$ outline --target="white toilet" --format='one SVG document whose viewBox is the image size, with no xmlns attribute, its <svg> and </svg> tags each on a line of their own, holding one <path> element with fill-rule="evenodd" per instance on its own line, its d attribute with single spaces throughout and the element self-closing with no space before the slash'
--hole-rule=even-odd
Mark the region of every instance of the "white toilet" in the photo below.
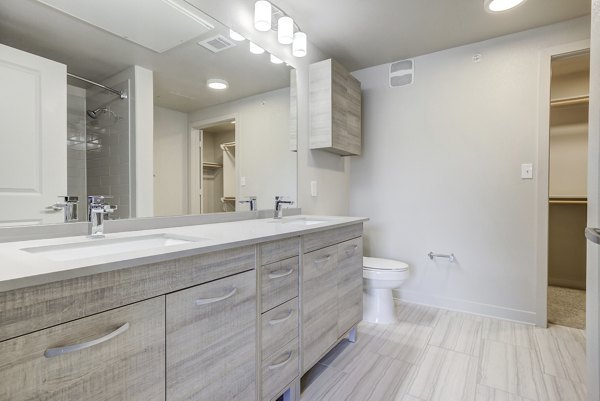
<svg viewBox="0 0 600 401">
<path fill-rule="evenodd" d="M 392 290 L 401 286 L 409 278 L 409 267 L 406 263 L 394 260 L 368 257 L 363 257 L 363 320 L 367 322 L 383 324 L 389 324 L 397 322 L 397 318 L 395 314 L 395 307 L 392 294 Z"/>
</svg>

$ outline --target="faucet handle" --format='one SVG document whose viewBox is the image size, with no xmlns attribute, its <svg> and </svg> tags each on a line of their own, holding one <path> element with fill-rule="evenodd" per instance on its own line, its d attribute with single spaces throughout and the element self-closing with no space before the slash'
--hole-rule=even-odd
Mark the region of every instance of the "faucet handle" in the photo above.
<svg viewBox="0 0 600 401">
<path fill-rule="evenodd" d="M 104 200 L 107 199 L 112 199 L 112 196 L 108 195 L 88 195 L 88 203 L 97 204 L 103 204 Z"/>
</svg>

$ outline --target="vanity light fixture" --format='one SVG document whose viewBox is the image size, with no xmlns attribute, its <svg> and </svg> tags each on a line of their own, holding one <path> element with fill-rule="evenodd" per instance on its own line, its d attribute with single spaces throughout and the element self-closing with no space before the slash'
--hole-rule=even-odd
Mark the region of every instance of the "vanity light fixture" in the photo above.
<svg viewBox="0 0 600 401">
<path fill-rule="evenodd" d="M 283 62 L 284 61 L 280 59 L 272 54 L 270 56 L 270 62 L 274 64 L 282 64 Z"/>
<path fill-rule="evenodd" d="M 525 0 L 484 0 L 484 4 L 485 10 L 492 13 L 496 13 L 505 11 L 513 8 L 525 2 Z"/>
<path fill-rule="evenodd" d="M 270 30 L 272 26 L 271 20 L 272 16 L 272 12 L 271 3 L 265 0 L 260 0 L 255 2 L 254 25 L 255 29 L 262 32 L 266 32 Z"/>
<path fill-rule="evenodd" d="M 227 81 L 222 79 L 208 79 L 207 82 L 207 86 L 212 89 L 221 90 L 227 89 L 229 85 Z"/>
<path fill-rule="evenodd" d="M 252 42 L 249 42 L 249 49 L 251 53 L 256 54 L 262 54 L 264 53 L 264 49 Z"/>
<path fill-rule="evenodd" d="M 229 31 L 229 36 L 232 40 L 239 41 L 241 41 L 240 42 L 245 40 L 245 37 L 235 31 L 231 29 Z"/>
<path fill-rule="evenodd" d="M 292 46 L 292 54 L 296 57 L 302 57 L 306 56 L 307 52 L 307 37 L 305 33 L 301 32 L 297 32 L 294 34 L 294 38 Z"/>
<path fill-rule="evenodd" d="M 278 42 L 285 45 L 291 44 L 293 42 L 294 32 L 294 22 L 292 18 L 288 16 L 284 16 L 278 19 L 277 29 Z"/>
</svg>

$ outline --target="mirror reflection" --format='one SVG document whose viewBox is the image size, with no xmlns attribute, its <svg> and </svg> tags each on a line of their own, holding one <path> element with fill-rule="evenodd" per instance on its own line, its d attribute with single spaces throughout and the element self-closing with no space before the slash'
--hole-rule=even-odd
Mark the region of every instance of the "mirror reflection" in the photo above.
<svg viewBox="0 0 600 401">
<path fill-rule="evenodd" d="M 248 40 L 232 40 L 230 29 L 183 0 L 146 0 L 141 11 L 135 2 L 108 0 L 91 7 L 89 3 L 64 0 L 8 0 L 0 3 L 0 81 L 4 94 L 0 111 L 0 203 L 6 206 L 0 214 L 0 225 L 29 225 L 88 220 L 88 197 L 105 205 L 106 216 L 111 219 L 222 212 L 271 208 L 275 196 L 281 195 L 296 201 L 296 155 L 290 148 L 290 133 L 295 130 L 290 118 L 295 112 L 290 83 L 295 71 L 284 64 L 272 64 L 268 53 L 251 54 Z"/>
</svg>

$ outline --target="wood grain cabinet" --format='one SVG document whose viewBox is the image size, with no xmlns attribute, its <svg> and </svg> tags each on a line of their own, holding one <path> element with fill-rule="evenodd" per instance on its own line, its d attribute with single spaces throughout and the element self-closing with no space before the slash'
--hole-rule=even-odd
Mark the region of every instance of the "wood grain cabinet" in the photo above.
<svg viewBox="0 0 600 401">
<path fill-rule="evenodd" d="M 312 367 L 344 336 L 362 320 L 362 260 L 363 254 L 362 225 L 355 225 L 311 234 L 304 236 L 304 249 L 301 282 L 301 311 L 302 341 L 301 346 L 302 374 Z M 312 250 L 319 245 L 330 245 L 320 249 Z"/>
<path fill-rule="evenodd" d="M 161 296 L 63 324 L 5 341 L 0 343 L 0 400 L 18 401 L 23 400 L 76 400 L 80 401 L 125 400 L 165 400 L 165 369 L 164 365 L 165 349 L 165 297 Z"/>
<path fill-rule="evenodd" d="M 362 99 L 360 82 L 355 78 L 340 64 L 332 59 L 310 64 L 309 74 L 310 135 L 309 140 L 310 149 L 321 149 L 330 151 L 344 156 L 361 154 L 362 135 L 361 130 L 361 105 Z"/>
<path fill-rule="evenodd" d="M 253 270 L 166 295 L 166 381 L 168 401 L 183 400 L 214 401 L 248 401 L 256 399 L 256 271 Z"/>
</svg>

